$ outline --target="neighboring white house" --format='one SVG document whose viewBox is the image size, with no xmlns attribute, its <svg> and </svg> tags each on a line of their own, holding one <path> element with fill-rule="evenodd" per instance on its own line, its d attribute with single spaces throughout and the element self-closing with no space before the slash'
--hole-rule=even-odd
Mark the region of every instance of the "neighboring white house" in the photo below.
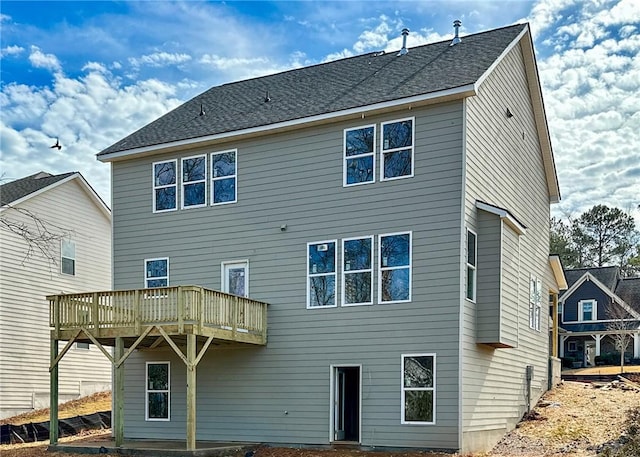
<svg viewBox="0 0 640 457">
<path fill-rule="evenodd" d="M 0 313 L 0 419 L 34 409 L 48 407 L 49 397 L 50 334 L 48 294 L 86 290 L 107 290 L 111 288 L 111 211 L 79 172 L 73 172 L 57 175 L 42 172 L 4 184 L 0 186 Z M 70 350 L 60 367 L 60 400 L 64 401 L 99 391 L 110 389 L 111 371 L 109 362 L 94 345 L 79 344 Z M 56 237 L 48 245 L 54 261 L 36 249 L 28 256 L 28 245 L 24 237 L 9 229 L 6 223 L 22 223 L 33 231 L 40 231 L 35 218 L 40 219 L 53 234 L 66 234 L 63 238 Z"/>
</svg>

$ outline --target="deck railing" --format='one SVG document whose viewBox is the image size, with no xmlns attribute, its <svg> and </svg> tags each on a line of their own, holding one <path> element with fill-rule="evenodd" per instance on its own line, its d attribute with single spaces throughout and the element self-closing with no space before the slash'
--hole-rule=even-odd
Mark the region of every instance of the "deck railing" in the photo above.
<svg viewBox="0 0 640 457">
<path fill-rule="evenodd" d="M 77 329 L 81 327 L 99 329 L 134 327 L 139 334 L 143 326 L 177 324 L 181 329 L 186 324 L 193 324 L 201 328 L 205 326 L 250 333 L 266 335 L 267 320 L 266 303 L 197 286 L 177 286 L 171 287 L 145 289 L 79 293 L 48 296 L 50 304 L 50 326 L 57 331 Z"/>
</svg>

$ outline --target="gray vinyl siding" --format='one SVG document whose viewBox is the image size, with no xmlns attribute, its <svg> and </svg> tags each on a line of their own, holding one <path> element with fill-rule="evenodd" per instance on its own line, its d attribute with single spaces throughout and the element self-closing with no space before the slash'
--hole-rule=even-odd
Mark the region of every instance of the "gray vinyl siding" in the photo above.
<svg viewBox="0 0 640 457">
<path fill-rule="evenodd" d="M 518 345 L 519 321 L 518 315 L 519 297 L 520 251 L 519 247 L 520 243 L 519 235 L 512 230 L 507 224 L 502 223 L 501 278 L 501 311 L 500 322 L 501 340 L 506 343 L 514 347 Z"/>
<path fill-rule="evenodd" d="M 548 262 L 549 197 L 520 46 L 516 45 L 496 67 L 480 87 L 478 96 L 467 99 L 465 108 L 466 142 L 466 176 L 465 223 L 473 229 L 479 222 L 475 201 L 480 200 L 508 210 L 527 228 L 526 234 L 520 237 L 520 266 L 517 278 L 505 278 L 502 284 L 515 288 L 517 300 L 514 327 L 517 331 L 518 348 L 496 349 L 475 343 L 476 306 L 462 299 L 464 311 L 462 335 L 463 355 L 463 438 L 472 443 L 476 437 L 491 441 L 490 445 L 499 439 L 502 433 L 512 428 L 525 411 L 525 373 L 527 365 L 533 365 L 535 373 L 532 386 L 532 395 L 534 403 L 547 387 L 548 333 L 548 315 L 544 302 L 540 332 L 530 329 L 528 323 L 529 278 L 532 274 L 543 279 L 543 291 L 557 286 L 552 284 Z M 482 259 L 479 252 L 478 275 L 485 274 L 480 271 Z M 510 118 L 506 115 L 507 107 L 515 115 Z M 478 244 L 483 243 L 479 234 Z"/>
<path fill-rule="evenodd" d="M 242 349 L 210 349 L 198 367 L 197 439 L 246 440 L 279 443 L 322 444 L 329 443 L 330 371 L 331 364 L 362 364 L 362 444 L 374 446 L 409 446 L 457 449 L 459 436 L 458 345 L 462 179 L 462 102 L 455 102 L 317 127 L 180 152 L 113 163 L 114 247 L 115 288 L 142 288 L 144 258 L 170 257 L 169 285 L 194 284 L 220 289 L 222 261 L 249 259 L 250 297 L 269 303 L 268 346 Z M 374 305 L 306 310 L 307 242 L 348 238 L 375 235 L 374 263 L 377 267 L 378 234 L 413 231 L 412 302 L 378 305 L 377 285 L 374 281 Z M 125 436 L 129 438 L 185 438 L 185 370 L 182 362 L 169 351 L 139 351 L 126 362 Z M 151 162 L 225 150 L 237 147 L 237 204 L 152 214 Z M 401 425 L 401 354 L 436 353 L 436 425 Z M 380 183 L 380 122 L 415 116 L 414 177 Z M 376 123 L 376 183 L 343 188 L 343 129 Z M 172 381 L 171 422 L 144 422 L 144 362 L 148 360 L 170 360 Z M 337 278 L 337 296 L 342 287 L 339 266 Z"/>
<path fill-rule="evenodd" d="M 500 338 L 500 308 L 501 298 L 500 294 L 501 270 L 501 221 L 497 216 L 480 210 L 478 214 L 477 229 L 478 234 L 477 241 L 477 272 L 476 329 L 477 341 L 481 343 L 499 342 Z"/>
<path fill-rule="evenodd" d="M 75 179 L 53 187 L 18 204 L 17 208 L 31 212 L 43 220 L 54 233 L 67 232 L 75 243 L 75 276 L 60 273 L 60 241 L 52 242 L 50 253 L 56 257 L 55 265 L 37 251 L 30 258 L 26 257 L 28 247 L 23 237 L 0 229 L 0 419 L 21 413 L 49 406 L 49 384 L 50 345 L 49 305 L 45 297 L 50 294 L 81 292 L 93 290 L 109 290 L 111 286 L 111 222 Z M 59 364 L 59 397 L 62 402 L 98 391 L 109 390 L 111 381 L 111 364 L 94 344 L 88 349 L 76 349 L 74 344 Z M 33 221 L 11 209 L 1 213 L 7 220 L 20 221 L 30 227 Z M 66 343 L 60 342 L 60 349 Z"/>
</svg>

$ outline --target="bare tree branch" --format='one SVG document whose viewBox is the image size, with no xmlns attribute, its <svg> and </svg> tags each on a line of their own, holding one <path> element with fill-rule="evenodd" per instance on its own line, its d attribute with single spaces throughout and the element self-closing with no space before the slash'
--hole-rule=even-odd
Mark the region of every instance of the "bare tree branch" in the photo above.
<svg viewBox="0 0 640 457">
<path fill-rule="evenodd" d="M 624 366 L 624 354 L 632 338 L 632 333 L 634 322 L 633 317 L 621 306 L 617 305 L 614 303 L 610 303 L 607 307 L 607 314 L 611 321 L 606 323 L 606 327 L 609 332 L 611 337 L 614 341 L 616 349 L 620 352 L 620 362 L 621 372 L 623 372 Z"/>
<path fill-rule="evenodd" d="M 58 248 L 60 240 L 69 237 L 72 232 L 40 217 L 36 214 L 29 210 L 9 205 L 4 205 L 4 210 L 0 215 L 0 230 L 4 230 L 17 235 L 23 239 L 27 247 L 22 263 L 31 258 L 38 252 L 50 262 L 57 264 L 59 255 Z"/>
</svg>

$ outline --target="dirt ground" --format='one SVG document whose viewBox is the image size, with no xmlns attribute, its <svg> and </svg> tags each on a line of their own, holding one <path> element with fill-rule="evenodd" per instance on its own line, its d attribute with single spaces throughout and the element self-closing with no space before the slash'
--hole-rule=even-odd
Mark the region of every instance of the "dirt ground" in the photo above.
<svg viewBox="0 0 640 457">
<path fill-rule="evenodd" d="M 530 415 L 528 420 L 521 422 L 517 428 L 506 436 L 491 452 L 467 457 L 594 457 L 603 445 L 619 438 L 624 430 L 625 412 L 631 408 L 640 406 L 640 384 L 624 383 L 616 383 L 603 385 L 566 382 L 545 395 Z M 254 457 L 440 457 L 446 455 L 423 452 L 378 452 L 370 453 L 355 449 L 326 449 L 322 450 L 257 447 Z M 87 457 L 82 454 L 50 453 L 46 451 L 48 442 L 17 445 L 0 445 L 0 457 Z M 94 432 L 85 436 L 61 439 L 61 441 L 84 439 L 93 440 L 105 436 L 105 432 Z M 243 453 L 231 457 L 245 457 Z"/>
</svg>

